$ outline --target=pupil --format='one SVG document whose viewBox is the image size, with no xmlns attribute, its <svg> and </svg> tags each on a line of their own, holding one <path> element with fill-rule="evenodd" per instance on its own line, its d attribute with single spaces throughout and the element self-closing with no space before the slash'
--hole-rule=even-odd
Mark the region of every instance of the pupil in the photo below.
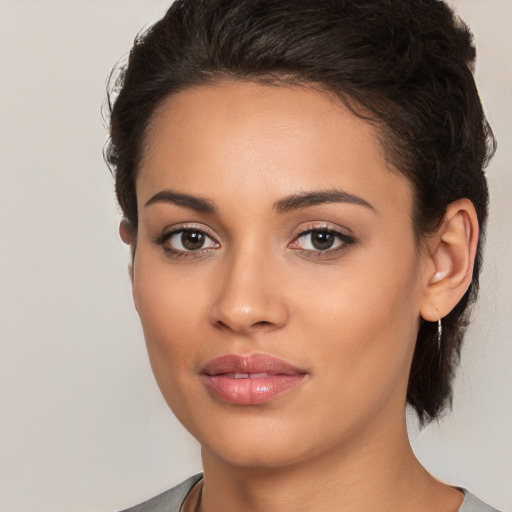
<svg viewBox="0 0 512 512">
<path fill-rule="evenodd" d="M 312 243 L 316 250 L 325 250 L 331 248 L 334 242 L 334 234 L 327 232 L 315 232 L 312 236 Z"/>
<path fill-rule="evenodd" d="M 205 236 L 202 232 L 188 231 L 183 231 L 181 238 L 182 245 L 188 250 L 197 250 L 201 248 L 204 243 Z"/>
</svg>

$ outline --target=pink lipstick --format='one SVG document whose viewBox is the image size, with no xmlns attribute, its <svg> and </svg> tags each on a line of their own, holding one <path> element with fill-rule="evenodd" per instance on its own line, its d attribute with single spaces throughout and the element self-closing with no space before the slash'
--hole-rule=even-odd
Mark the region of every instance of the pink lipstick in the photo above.
<svg viewBox="0 0 512 512">
<path fill-rule="evenodd" d="M 246 356 L 231 354 L 212 359 L 202 368 L 201 373 L 204 383 L 211 394 L 222 401 L 237 405 L 256 405 L 268 402 L 277 396 L 296 387 L 305 379 L 307 372 L 288 363 L 281 359 L 264 354 L 257 354 Z"/>
</svg>

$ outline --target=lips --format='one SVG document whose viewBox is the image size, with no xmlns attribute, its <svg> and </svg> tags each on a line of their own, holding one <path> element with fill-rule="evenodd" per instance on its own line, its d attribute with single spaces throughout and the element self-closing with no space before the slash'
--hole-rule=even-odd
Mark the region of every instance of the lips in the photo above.
<svg viewBox="0 0 512 512">
<path fill-rule="evenodd" d="M 295 388 L 305 379 L 307 372 L 279 358 L 263 354 L 257 354 L 246 356 L 231 354 L 216 358 L 208 362 L 201 370 L 202 379 L 210 393 L 219 400 L 236 405 L 254 405 L 263 404 L 272 400 L 279 395 Z"/>
</svg>

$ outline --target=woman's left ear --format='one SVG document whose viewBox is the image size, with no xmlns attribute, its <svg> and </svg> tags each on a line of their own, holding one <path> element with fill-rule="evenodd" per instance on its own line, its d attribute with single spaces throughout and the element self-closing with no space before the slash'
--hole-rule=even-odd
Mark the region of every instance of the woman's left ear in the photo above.
<svg viewBox="0 0 512 512">
<path fill-rule="evenodd" d="M 424 293 L 422 298 L 420 313 L 422 318 L 428 321 L 435 322 L 449 313 L 461 299 L 471 284 L 479 234 L 479 226 L 476 211 L 471 201 L 467 199 L 460 199 L 450 204 L 447 209 L 441 225 L 434 235 L 427 240 L 427 263 L 425 267 Z"/>
<path fill-rule="evenodd" d="M 122 240 L 125 244 L 130 245 L 133 243 L 133 229 L 131 225 L 128 220 L 124 219 L 122 219 L 119 226 L 119 233 Z"/>
</svg>

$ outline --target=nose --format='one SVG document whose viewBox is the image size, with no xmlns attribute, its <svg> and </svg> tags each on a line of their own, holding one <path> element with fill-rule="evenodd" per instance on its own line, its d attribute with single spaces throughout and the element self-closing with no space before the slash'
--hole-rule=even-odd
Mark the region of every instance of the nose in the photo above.
<svg viewBox="0 0 512 512">
<path fill-rule="evenodd" d="M 218 277 L 219 288 L 211 310 L 211 322 L 215 327 L 236 333 L 246 335 L 263 331 L 269 331 L 281 328 L 287 323 L 289 315 L 285 295 L 277 280 L 278 271 L 264 254 L 259 254 L 254 251 L 247 250 L 237 255 L 233 254 L 231 258 L 225 261 Z"/>
</svg>

